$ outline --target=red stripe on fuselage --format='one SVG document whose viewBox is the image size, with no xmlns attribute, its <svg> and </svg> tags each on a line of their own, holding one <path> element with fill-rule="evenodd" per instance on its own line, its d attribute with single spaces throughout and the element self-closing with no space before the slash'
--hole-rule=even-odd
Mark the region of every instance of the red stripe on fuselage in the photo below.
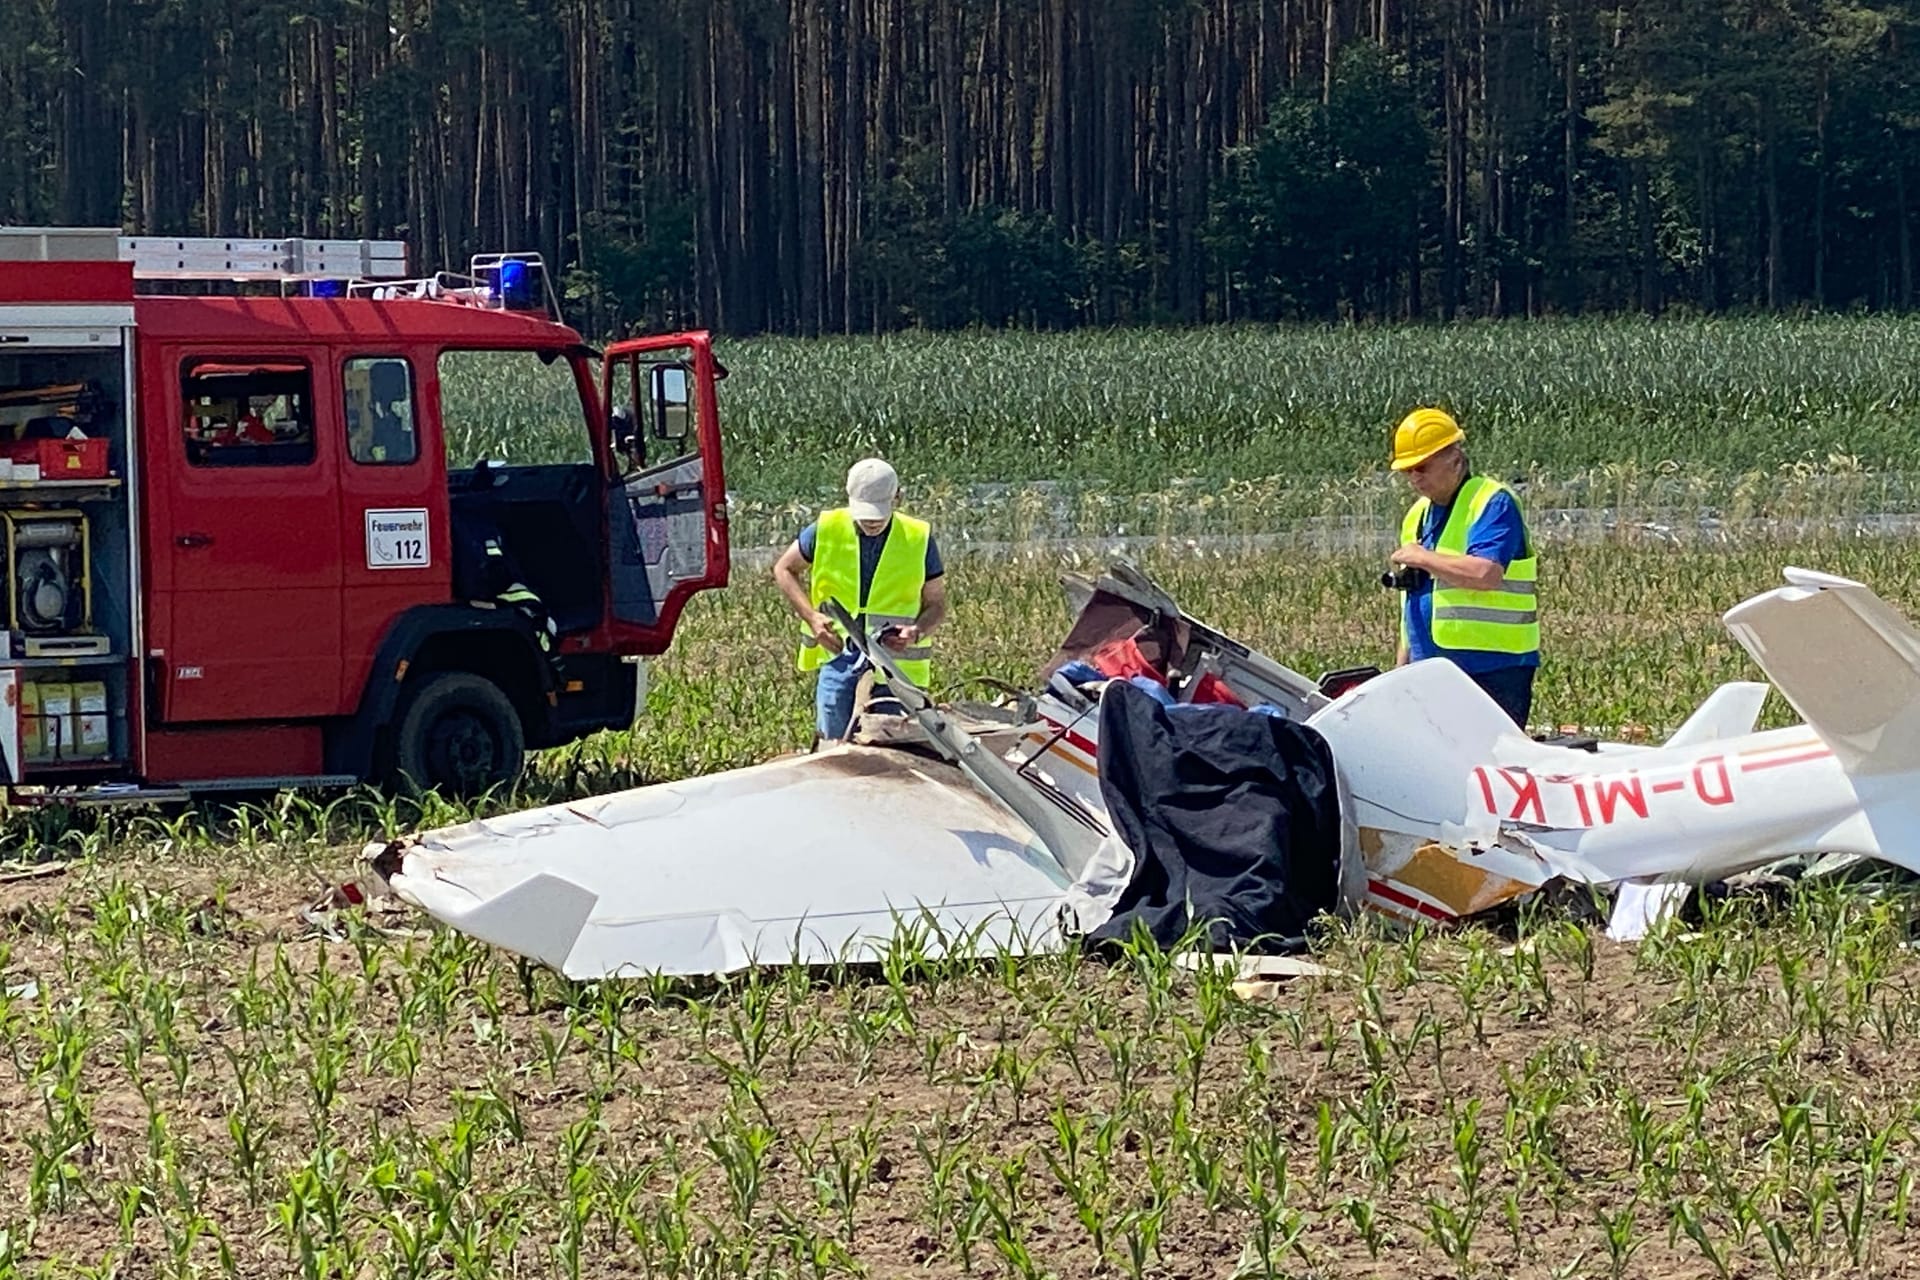
<svg viewBox="0 0 1920 1280">
<path fill-rule="evenodd" d="M 1831 749 L 1823 748 L 1802 752 L 1795 755 L 1743 760 L 1740 766 L 1742 773 L 1752 772 L 1829 758 L 1833 755 Z"/>
<path fill-rule="evenodd" d="M 1436 920 L 1450 922 L 1456 917 L 1397 889 L 1385 882 L 1377 879 L 1370 879 L 1368 887 L 1370 892 L 1382 898 Z"/>
</svg>

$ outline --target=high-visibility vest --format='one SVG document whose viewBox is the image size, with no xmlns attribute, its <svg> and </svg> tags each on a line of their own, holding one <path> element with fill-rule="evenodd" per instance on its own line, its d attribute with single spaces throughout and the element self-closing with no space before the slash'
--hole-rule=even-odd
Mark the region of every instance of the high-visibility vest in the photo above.
<svg viewBox="0 0 1920 1280">
<path fill-rule="evenodd" d="M 920 613 L 930 535 L 929 524 L 896 512 L 865 599 L 860 598 L 860 555 L 858 527 L 848 510 L 842 507 L 823 514 L 818 521 L 810 578 L 811 599 L 816 610 L 829 598 L 836 600 L 854 617 L 864 617 L 868 634 L 877 640 L 883 627 L 913 625 Z M 922 689 L 931 687 L 931 648 L 923 643 L 905 651 L 887 650 L 904 675 Z M 822 666 L 832 657 L 804 626 L 798 664 L 803 672 Z"/>
<path fill-rule="evenodd" d="M 1500 587 L 1489 591 L 1450 587 L 1435 576 L 1431 593 L 1433 644 L 1440 649 L 1487 651 L 1521 656 L 1538 653 L 1540 642 L 1537 608 L 1537 557 L 1523 526 L 1523 555 L 1508 564 Z M 1434 550 L 1466 555 L 1470 527 L 1497 493 L 1512 493 L 1503 483 L 1486 477 L 1469 477 L 1454 498 Z M 1431 504 L 1424 497 L 1415 501 L 1402 523 L 1401 545 L 1419 543 L 1421 526 Z M 1409 594 L 1403 606 L 1403 637 L 1405 633 L 1405 611 L 1415 607 Z"/>
<path fill-rule="evenodd" d="M 537 642 L 546 656 L 553 657 L 553 642 L 557 635 L 557 626 L 540 597 L 520 581 L 513 581 L 495 596 L 496 602 L 517 608 L 534 622 Z M 484 546 L 484 552 L 496 574 L 504 577 L 506 557 L 498 537 L 487 537 Z"/>
</svg>

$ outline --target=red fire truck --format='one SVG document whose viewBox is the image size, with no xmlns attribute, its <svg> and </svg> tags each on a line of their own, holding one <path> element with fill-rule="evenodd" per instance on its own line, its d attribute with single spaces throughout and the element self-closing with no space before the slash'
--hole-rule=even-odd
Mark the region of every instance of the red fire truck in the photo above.
<svg viewBox="0 0 1920 1280">
<path fill-rule="evenodd" d="M 563 322 L 538 255 L 476 257 L 465 274 L 410 278 L 400 242 L 155 240 L 90 229 L 0 228 L 0 538 L 6 595 L 0 621 L 0 779 L 20 793 L 177 795 L 286 786 L 404 782 L 469 794 L 517 776 L 527 752 L 633 722 L 645 693 L 643 659 L 666 649 L 689 598 L 728 581 L 728 545 L 714 355 L 705 332 L 618 342 L 597 353 Z"/>
</svg>

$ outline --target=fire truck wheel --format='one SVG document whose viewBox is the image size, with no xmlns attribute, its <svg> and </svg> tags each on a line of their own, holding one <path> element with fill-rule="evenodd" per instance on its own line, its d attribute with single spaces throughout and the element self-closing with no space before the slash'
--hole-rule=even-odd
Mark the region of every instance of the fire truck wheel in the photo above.
<svg viewBox="0 0 1920 1280">
<path fill-rule="evenodd" d="M 515 707 L 495 684 L 481 677 L 463 672 L 446 672 L 429 677 L 411 696 L 397 725 L 394 743 L 395 770 L 399 783 L 462 797 L 475 796 L 494 786 L 513 782 L 524 764 L 524 733 Z"/>
</svg>

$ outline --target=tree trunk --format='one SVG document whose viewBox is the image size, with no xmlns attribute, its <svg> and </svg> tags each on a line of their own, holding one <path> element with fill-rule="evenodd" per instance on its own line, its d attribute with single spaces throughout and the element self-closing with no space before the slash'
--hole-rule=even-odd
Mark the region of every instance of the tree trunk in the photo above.
<svg viewBox="0 0 1920 1280">
<path fill-rule="evenodd" d="M 938 109 L 940 136 L 943 210 L 949 217 L 959 211 L 962 200 L 962 140 L 958 38 L 958 16 L 953 0 L 937 0 L 932 11 L 936 28 Z"/>
<path fill-rule="evenodd" d="M 1444 153 L 1443 228 L 1441 238 L 1442 266 L 1442 318 L 1451 321 L 1458 314 L 1461 303 L 1461 247 L 1464 239 L 1466 148 L 1465 95 L 1462 83 L 1459 50 L 1460 22 L 1465 0 L 1457 0 L 1451 7 L 1451 20 L 1444 40 L 1442 56 L 1442 92 L 1444 100 Z"/>
<path fill-rule="evenodd" d="M 1049 181 L 1051 212 L 1064 228 L 1071 218 L 1070 199 L 1071 157 L 1067 139 L 1068 114 L 1067 45 L 1066 0 L 1041 0 L 1047 11 L 1048 32 L 1046 45 L 1050 62 L 1047 79 L 1049 97 L 1045 152 L 1045 165 Z"/>
<path fill-rule="evenodd" d="M 819 0 L 799 0 L 803 21 L 799 34 L 803 52 L 800 85 L 802 127 L 799 182 L 801 275 L 799 297 L 801 334 L 815 337 L 825 328 L 824 227 L 824 41 Z"/>
<path fill-rule="evenodd" d="M 1649 179 L 1644 161 L 1635 161 L 1631 180 L 1640 260 L 1640 309 L 1649 314 L 1658 314 L 1661 309 L 1658 263 Z"/>
<path fill-rule="evenodd" d="M 1563 117 L 1563 184 L 1564 218 L 1562 276 L 1563 280 L 1562 305 L 1572 313 L 1581 309 L 1581 265 L 1577 246 L 1579 242 L 1579 206 L 1577 188 L 1578 157 L 1577 150 L 1580 109 L 1578 86 L 1578 43 L 1575 35 L 1576 19 L 1570 11 L 1562 14 L 1565 39 Z"/>
<path fill-rule="evenodd" d="M 1767 309 L 1778 311 L 1784 303 L 1782 276 L 1783 235 L 1777 169 L 1777 131 L 1776 116 L 1769 100 L 1763 97 L 1761 109 L 1764 158 L 1764 196 L 1767 227 L 1766 290 Z"/>
<path fill-rule="evenodd" d="M 1909 208 L 1904 150 L 1897 153 L 1894 170 L 1897 206 L 1897 222 L 1899 278 L 1899 304 L 1902 310 L 1911 309 L 1913 302 L 1913 271 L 1912 248 L 1909 224 Z"/>
<path fill-rule="evenodd" d="M 713 42 L 710 22 L 703 20 L 694 22 L 691 54 L 695 184 L 697 219 L 695 267 L 698 310 L 707 323 L 717 328 L 725 328 L 725 316 L 720 300 L 721 219 L 717 132 L 714 119 L 716 110 Z"/>
<path fill-rule="evenodd" d="M 1187 102 L 1182 155 L 1180 263 L 1178 309 L 1183 320 L 1196 323 L 1203 318 L 1205 306 L 1205 269 L 1200 246 L 1200 233 L 1205 214 L 1207 195 L 1205 143 L 1210 102 L 1204 81 L 1205 11 L 1195 11 L 1187 21 L 1188 50 L 1181 72 L 1186 81 L 1185 95 Z"/>
<path fill-rule="evenodd" d="M 840 274 L 842 331 L 850 334 L 854 330 L 856 300 L 854 280 L 862 231 L 862 194 L 867 181 L 864 127 L 867 109 L 865 90 L 867 62 L 865 18 L 868 0 L 848 0 L 846 15 L 846 63 L 842 112 L 841 237 L 838 267 Z"/>
<path fill-rule="evenodd" d="M 1324 106 L 1330 101 L 1334 66 L 1338 44 L 1339 11 L 1335 0 L 1323 0 L 1322 11 L 1322 70 L 1321 101 Z"/>
<path fill-rule="evenodd" d="M 1812 297 L 1815 307 L 1824 309 L 1826 302 L 1826 216 L 1829 180 L 1828 143 L 1827 135 L 1831 96 L 1828 69 L 1823 65 L 1820 70 L 1816 95 L 1816 186 L 1813 217 Z"/>
<path fill-rule="evenodd" d="M 1017 208 L 1024 212 L 1032 212 L 1038 206 L 1034 141 L 1035 114 L 1033 76 L 1043 61 L 1032 56 L 1031 29 L 1023 20 L 1009 43 L 1012 119 L 1010 127 L 1012 200 Z"/>
</svg>

